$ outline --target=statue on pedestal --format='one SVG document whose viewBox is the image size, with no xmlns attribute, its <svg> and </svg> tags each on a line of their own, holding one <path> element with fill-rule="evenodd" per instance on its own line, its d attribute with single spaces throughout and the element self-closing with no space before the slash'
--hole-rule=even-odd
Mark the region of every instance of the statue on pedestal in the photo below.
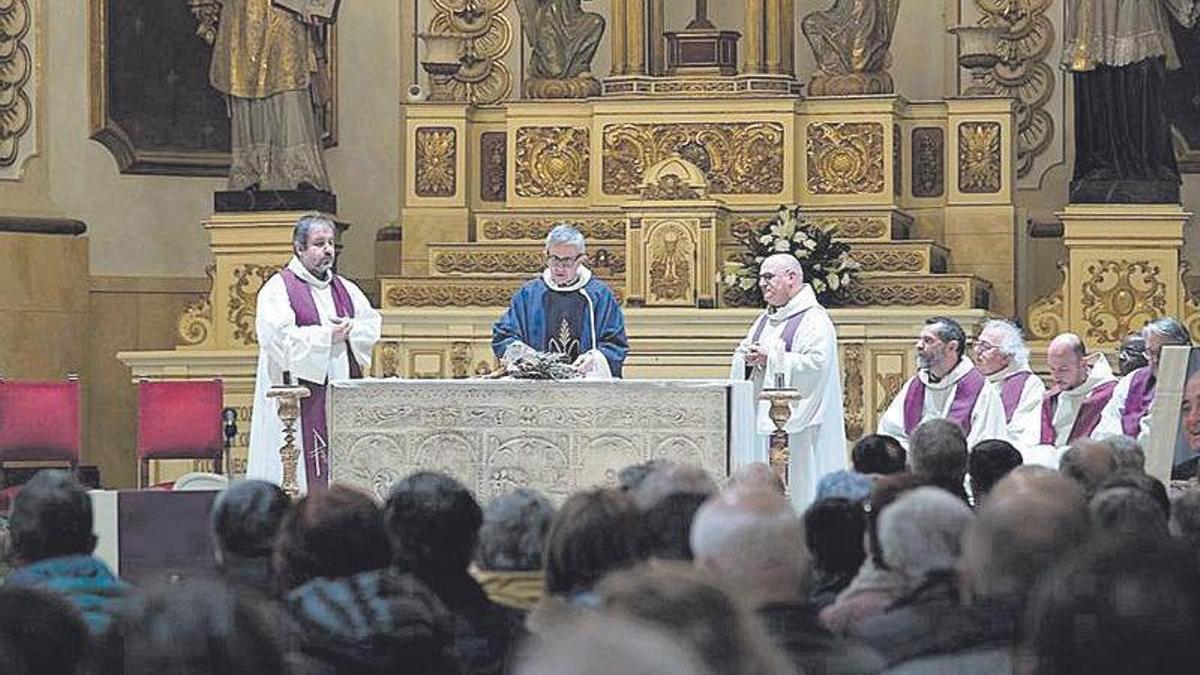
<svg viewBox="0 0 1200 675">
<path fill-rule="evenodd" d="M 900 0 L 835 0 L 830 9 L 809 13 L 802 19 L 802 30 L 811 47 L 819 68 L 809 85 L 808 94 L 814 96 L 837 95 L 884 94 L 893 92 L 893 85 L 890 75 L 885 71 L 888 51 L 896 21 Z"/>
<path fill-rule="evenodd" d="M 599 13 L 583 11 L 580 0 L 517 0 L 517 6 L 521 17 L 522 29 L 530 48 L 529 76 L 525 82 L 525 95 L 531 98 L 582 98 L 599 95 L 601 89 L 600 82 L 590 75 L 591 63 L 605 29 L 605 19 Z"/>
<path fill-rule="evenodd" d="M 1075 163 L 1069 201 L 1076 203 L 1179 203 L 1180 176 L 1175 158 L 1170 129 L 1164 115 L 1163 92 L 1166 70 L 1180 67 L 1170 30 L 1168 13 L 1187 28 L 1195 24 L 1200 7 L 1195 0 L 1069 0 L 1062 64 L 1074 74 Z"/>
</svg>

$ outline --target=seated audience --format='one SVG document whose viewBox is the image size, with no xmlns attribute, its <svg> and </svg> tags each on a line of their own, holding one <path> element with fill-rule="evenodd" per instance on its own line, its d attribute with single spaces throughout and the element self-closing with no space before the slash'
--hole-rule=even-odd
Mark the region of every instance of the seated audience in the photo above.
<svg viewBox="0 0 1200 675">
<path fill-rule="evenodd" d="M 883 665 L 876 657 L 835 637 L 818 622 L 818 608 L 806 599 L 810 566 L 808 552 L 805 547 L 805 527 L 785 497 L 774 492 L 745 490 L 727 492 L 711 499 L 700 509 L 692 529 L 692 541 L 697 567 L 712 574 L 743 603 L 755 611 L 774 643 L 783 650 L 801 672 L 812 674 L 877 672 Z M 826 524 L 833 528 L 841 521 L 841 513 L 829 508 L 829 502 L 851 503 L 844 500 L 821 500 L 810 507 L 805 523 L 812 514 L 836 513 Z M 862 528 L 860 523 L 856 544 L 862 560 Z"/>
<path fill-rule="evenodd" d="M 1200 560 L 1200 490 L 1193 489 L 1185 492 L 1176 498 L 1172 504 L 1169 528 L 1171 535 L 1195 554 Z"/>
<path fill-rule="evenodd" d="M 533 489 L 522 488 L 493 498 L 484 509 L 472 573 L 491 601 L 516 613 L 522 622 L 525 616 L 537 603 L 541 596 L 543 581 L 542 571 L 545 542 L 555 510 L 547 498 Z"/>
<path fill-rule="evenodd" d="M 714 675 L 787 675 L 794 672 L 784 655 L 773 646 L 761 627 L 746 610 L 720 586 L 698 571 L 678 563 L 664 562 L 641 567 L 609 576 L 598 587 L 600 603 L 605 612 L 617 617 L 646 622 L 682 641 L 698 654 Z"/>
<path fill-rule="evenodd" d="M 1112 473 L 1117 470 L 1117 460 L 1110 446 L 1106 442 L 1087 440 L 1082 440 L 1071 445 L 1064 453 L 1060 459 L 1059 469 L 1064 475 L 1077 481 L 1089 499 L 1094 495 L 1099 485 Z"/>
<path fill-rule="evenodd" d="M 1145 454 L 1137 440 L 1125 435 L 1109 435 L 1099 440 L 1109 447 L 1116 461 L 1118 471 L 1131 470 L 1144 472 L 1145 466 Z"/>
<path fill-rule="evenodd" d="M 391 548 L 393 564 L 399 570 L 411 573 L 433 592 L 453 617 L 453 647 L 455 655 L 467 674 L 506 673 L 515 658 L 517 642 L 526 635 L 519 618 L 488 599 L 483 589 L 468 571 L 478 540 L 483 517 L 481 509 L 467 488 L 449 476 L 434 472 L 418 472 L 399 481 L 392 487 L 384 509 L 387 535 Z"/>
<path fill-rule="evenodd" d="M 838 594 L 848 587 L 866 559 L 866 552 L 863 544 L 866 527 L 866 519 L 861 502 L 834 497 L 818 499 L 803 515 L 805 540 L 812 557 L 812 576 L 808 598 L 817 611 L 834 602 Z"/>
<path fill-rule="evenodd" d="M 657 459 L 626 466 L 619 470 L 617 474 L 617 489 L 624 492 L 632 491 L 637 488 L 653 469 L 663 464 L 668 463 L 666 460 Z"/>
<path fill-rule="evenodd" d="M 646 675 L 712 675 L 694 651 L 683 641 L 654 626 L 609 616 L 594 614 L 550 628 L 542 640 L 531 641 L 523 651 L 516 671 L 517 675 Z"/>
<path fill-rule="evenodd" d="M 846 499 L 860 504 L 868 498 L 875 479 L 879 476 L 875 474 L 863 474 L 851 471 L 839 470 L 827 474 L 818 481 L 816 499 L 837 498 Z"/>
<path fill-rule="evenodd" d="M 1 588 L 0 594 L 0 670 L 10 675 L 39 674 L 70 675 L 83 672 L 82 668 L 89 644 L 88 629 L 78 609 L 64 597 L 47 590 L 28 588 Z"/>
<path fill-rule="evenodd" d="M 998 481 L 1011 471 L 1023 463 L 1022 455 L 1009 441 L 990 439 L 979 442 L 971 451 L 968 458 L 968 470 L 973 502 L 978 505 Z"/>
<path fill-rule="evenodd" d="M 740 467 L 731 474 L 727 484 L 727 489 L 764 489 L 777 492 L 781 494 L 786 494 L 786 489 L 781 476 L 765 462 L 751 462 Z"/>
<path fill-rule="evenodd" d="M 1100 537 L 1137 539 L 1152 538 L 1168 539 L 1168 524 L 1169 514 L 1163 512 L 1161 505 L 1144 490 L 1133 487 L 1118 486 L 1101 489 L 1090 500 L 1089 509 L 1096 532 Z"/>
<path fill-rule="evenodd" d="M 1098 487 L 1098 491 L 1116 487 L 1129 487 L 1142 491 L 1156 503 L 1161 510 L 1164 517 L 1169 519 L 1171 510 L 1171 502 L 1166 488 L 1161 481 L 1139 470 L 1133 469 L 1119 469 L 1107 477 Z"/>
<path fill-rule="evenodd" d="M 106 564 L 93 554 L 96 543 L 91 502 L 86 490 L 65 470 L 41 470 L 25 485 L 14 501 L 9 519 L 15 569 L 5 580 L 4 585 L 11 588 L 30 587 L 43 588 L 62 594 L 78 607 L 93 635 L 103 632 L 131 590 L 128 584 L 116 578 Z"/>
<path fill-rule="evenodd" d="M 852 465 L 855 472 L 863 474 L 879 474 L 884 475 L 904 472 L 907 468 L 907 452 L 897 439 L 890 436 L 878 434 L 869 434 L 861 438 L 853 447 L 851 454 Z"/>
<path fill-rule="evenodd" d="M 670 462 L 661 464 L 654 468 L 631 494 L 638 508 L 649 539 L 650 556 L 658 559 L 692 561 L 692 552 L 689 546 L 689 531 L 696 512 L 707 499 L 718 491 L 717 485 L 703 469 L 692 465 Z"/>
<path fill-rule="evenodd" d="M 964 486 L 968 457 L 967 442 L 959 425 L 944 419 L 930 419 L 918 426 L 909 440 L 909 461 L 914 475 L 925 483 L 941 488 L 962 499 L 965 504 L 969 502 Z"/>
<path fill-rule="evenodd" d="M 211 511 L 211 524 L 217 569 L 225 580 L 240 587 L 270 596 L 277 595 L 279 587 L 271 568 L 271 553 L 275 538 L 292 502 L 279 486 L 265 481 L 244 480 L 233 483 L 228 489 L 218 494 Z"/>
<path fill-rule="evenodd" d="M 370 495 L 336 484 L 328 489 L 307 494 L 285 518 L 275 546 L 276 573 L 288 591 L 286 600 L 296 625 L 300 650 L 320 673 L 358 673 L 427 672 L 433 675 L 459 672 L 452 652 L 453 620 L 430 590 L 407 571 L 388 568 L 391 556 L 381 510 Z"/>
<path fill-rule="evenodd" d="M 850 633 L 878 652 L 890 665 L 921 652 L 923 641 L 938 637 L 930 635 L 929 626 L 937 617 L 956 608 L 959 602 L 956 572 L 963 535 L 973 517 L 971 510 L 962 500 L 939 488 L 923 486 L 906 493 L 885 509 L 880 516 L 878 538 L 883 561 L 900 575 L 903 584 L 900 597 L 882 613 L 864 620 Z"/>
<path fill-rule="evenodd" d="M 1137 540 L 1103 538 L 1059 563 L 1041 580 L 1031 598 L 1022 633 L 1024 637 L 1016 671 L 1033 675 L 1124 675 L 1136 673 L 1171 675 L 1195 672 L 1196 635 L 1200 634 L 1200 578 L 1193 554 L 1166 539 Z"/>
</svg>

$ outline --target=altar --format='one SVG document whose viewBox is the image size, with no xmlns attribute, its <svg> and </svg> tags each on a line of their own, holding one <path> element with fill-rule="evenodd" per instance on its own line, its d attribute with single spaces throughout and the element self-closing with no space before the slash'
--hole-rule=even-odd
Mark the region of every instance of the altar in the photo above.
<svg viewBox="0 0 1200 675">
<path fill-rule="evenodd" d="M 518 487 L 536 488 L 558 504 L 575 491 L 592 487 L 615 486 L 617 471 L 626 466 L 659 458 L 698 465 L 719 479 L 744 462 L 753 461 L 754 400 L 751 383 L 708 380 L 577 380 L 573 381 L 369 379 L 331 383 L 329 395 L 330 478 L 335 482 L 358 487 L 384 498 L 394 482 L 416 471 L 427 470 L 449 473 L 467 486 L 481 503 Z"/>
</svg>

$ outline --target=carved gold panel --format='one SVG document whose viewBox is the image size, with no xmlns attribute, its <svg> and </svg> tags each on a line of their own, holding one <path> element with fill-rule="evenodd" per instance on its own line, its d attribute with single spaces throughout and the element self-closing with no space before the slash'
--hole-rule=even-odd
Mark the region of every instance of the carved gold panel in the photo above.
<svg viewBox="0 0 1200 675">
<path fill-rule="evenodd" d="M 605 124 L 603 132 L 602 189 L 608 195 L 639 195 L 645 172 L 656 163 L 677 154 L 700 169 L 707 180 L 709 194 L 742 195 L 766 195 L 783 193 L 784 187 L 784 126 L 777 122 L 749 122 L 745 123 L 671 123 L 649 124 L 629 123 Z"/>
<path fill-rule="evenodd" d="M 911 139 L 911 164 L 912 196 L 918 198 L 936 198 L 944 195 L 945 183 L 944 130 L 939 127 L 917 127 L 912 130 Z"/>
<path fill-rule="evenodd" d="M 966 194 L 983 194 L 1000 192 L 1002 183 L 1001 133 L 1001 124 L 994 122 L 964 122 L 958 126 L 958 175 L 959 191 Z"/>
<path fill-rule="evenodd" d="M 873 368 L 872 391 L 874 403 L 873 410 L 877 419 L 884 413 L 892 401 L 898 394 L 908 378 L 908 363 L 911 358 L 908 352 L 897 350 L 878 351 L 873 354 Z"/>
<path fill-rule="evenodd" d="M 889 238 L 890 232 L 890 227 L 887 219 L 882 217 L 843 216 L 818 216 L 811 219 L 814 224 L 824 229 L 835 229 L 836 237 L 840 239 L 853 239 L 876 240 Z"/>
<path fill-rule="evenodd" d="M 517 196 L 525 198 L 584 198 L 588 192 L 590 157 L 589 129 L 585 128 L 558 126 L 525 126 L 517 129 L 515 139 L 515 162 L 514 191 Z"/>
<path fill-rule="evenodd" d="M 415 281 L 399 281 L 387 290 L 384 296 L 384 307 L 411 307 L 415 306 L 450 307 L 482 306 L 503 307 L 507 305 L 518 284 L 514 282 L 498 284 L 489 284 L 477 282 L 469 284 L 427 283 L 419 283 Z"/>
<path fill-rule="evenodd" d="M 390 340 L 383 340 L 376 344 L 376 357 L 374 361 L 376 365 L 375 377 L 399 377 L 403 374 L 402 369 L 401 345 L 398 341 Z"/>
<path fill-rule="evenodd" d="M 698 246 L 692 229 L 678 221 L 669 220 L 646 226 L 646 305 L 651 306 L 687 306 L 696 304 L 696 270 Z"/>
<path fill-rule="evenodd" d="M 480 200 L 486 202 L 505 202 L 507 187 L 507 135 L 503 132 L 485 132 L 480 135 Z"/>
<path fill-rule="evenodd" d="M 850 251 L 850 257 L 859 264 L 862 272 L 930 272 L 931 260 L 927 250 L 881 249 L 867 249 L 852 247 Z"/>
<path fill-rule="evenodd" d="M 212 346 L 215 341 L 215 331 L 213 322 L 212 297 L 211 291 L 215 272 L 215 264 L 210 264 L 205 267 L 209 282 L 209 292 L 202 298 L 186 305 L 177 322 L 177 335 L 180 346 L 189 347 Z"/>
<path fill-rule="evenodd" d="M 883 192 L 885 183 L 883 125 L 876 122 L 820 122 L 807 125 L 807 188 L 813 194 L 871 194 Z"/>
<path fill-rule="evenodd" d="M 852 444 L 864 435 L 864 416 L 865 408 L 864 395 L 863 350 L 862 345 L 856 344 L 847 344 L 842 348 L 841 361 L 843 373 L 843 408 L 845 412 L 845 432 L 847 440 Z"/>
<path fill-rule="evenodd" d="M 472 57 L 465 60 L 446 86 L 450 100 L 480 105 L 493 104 L 508 98 L 512 91 L 512 74 L 504 62 L 510 52 L 516 31 L 505 13 L 512 0 L 430 0 L 434 14 L 429 24 L 428 32 L 436 34 L 450 34 L 460 37 L 466 45 L 464 52 Z"/>
<path fill-rule="evenodd" d="M 545 254 L 541 248 L 522 245 L 518 248 L 501 245 L 478 245 L 470 247 L 440 248 L 436 246 L 431 249 L 431 266 L 436 275 L 538 275 L 545 268 Z M 604 246 L 590 246 L 587 252 L 592 267 L 603 267 L 613 272 L 620 273 L 625 271 L 625 252 L 622 247 Z"/>
<path fill-rule="evenodd" d="M 456 130 L 452 127 L 418 127 L 416 131 L 416 194 L 421 197 L 453 197 L 456 191 L 456 161 L 457 139 Z"/>
<path fill-rule="evenodd" d="M 901 196 L 903 192 L 902 169 L 903 164 L 902 157 L 902 134 L 899 124 L 893 124 L 893 131 L 892 158 L 892 176 L 893 194 L 897 197 Z"/>
<path fill-rule="evenodd" d="M 1167 290 L 1164 271 L 1157 263 L 1145 260 L 1102 260 L 1089 263 L 1084 270 L 1081 291 L 1082 316 L 1087 325 L 1085 340 L 1101 343 L 1118 343 L 1130 332 L 1139 329 L 1148 321 L 1167 314 Z"/>
<path fill-rule="evenodd" d="M 38 7 L 29 0 L 0 0 L 0 178 L 20 178 L 18 159 L 29 156 L 29 152 L 22 153 L 22 143 L 31 144 L 26 150 L 36 150 L 35 107 L 38 83 L 37 44 L 39 33 L 36 24 Z"/>
<path fill-rule="evenodd" d="M 481 240 L 492 241 L 525 240 L 541 243 L 552 228 L 560 222 L 569 221 L 581 232 L 589 243 L 595 240 L 623 240 L 625 236 L 626 218 L 581 218 L 569 216 L 547 218 L 541 217 L 524 217 L 516 218 L 479 216 L 476 222 L 476 229 Z"/>
<path fill-rule="evenodd" d="M 232 268 L 233 283 L 229 287 L 228 319 L 233 329 L 231 339 L 236 343 L 247 346 L 257 345 L 255 325 L 256 298 L 264 283 L 280 268 L 276 265 L 256 264 L 239 264 Z"/>
</svg>

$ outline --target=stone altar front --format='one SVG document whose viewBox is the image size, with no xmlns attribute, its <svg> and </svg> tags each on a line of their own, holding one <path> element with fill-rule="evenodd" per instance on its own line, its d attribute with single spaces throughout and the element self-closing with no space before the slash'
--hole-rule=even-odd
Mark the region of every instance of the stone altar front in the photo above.
<svg viewBox="0 0 1200 675">
<path fill-rule="evenodd" d="M 455 477 L 471 489 L 481 503 L 518 487 L 536 488 L 558 504 L 575 491 L 596 486 L 615 486 L 617 472 L 625 466 L 653 459 L 668 459 L 698 465 L 718 479 L 754 456 L 752 433 L 754 408 L 750 383 L 696 380 L 533 381 L 515 380 L 424 380 L 372 379 L 332 383 L 329 395 L 330 474 L 333 481 L 362 488 L 385 499 L 392 483 L 418 470 L 442 471 Z"/>
</svg>

